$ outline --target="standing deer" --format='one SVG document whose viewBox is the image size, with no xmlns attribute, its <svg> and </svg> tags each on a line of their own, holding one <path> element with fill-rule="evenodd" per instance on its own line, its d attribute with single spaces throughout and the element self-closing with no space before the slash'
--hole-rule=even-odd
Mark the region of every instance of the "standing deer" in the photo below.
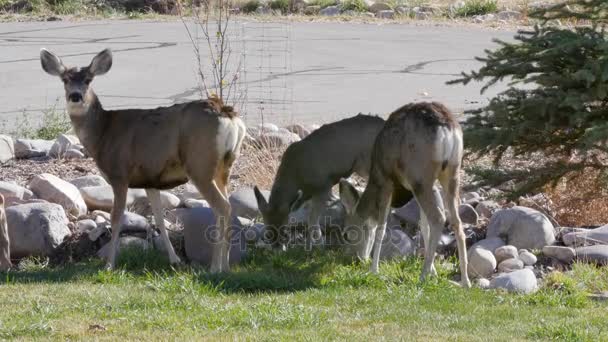
<svg viewBox="0 0 608 342">
<path fill-rule="evenodd" d="M 151 109 L 105 110 L 90 86 L 94 77 L 108 73 L 112 64 L 112 53 L 107 49 L 96 55 L 88 66 L 67 68 L 57 56 L 42 48 L 40 55 L 42 67 L 49 74 L 60 78 L 64 84 L 68 113 L 76 134 L 112 187 L 115 196 L 111 216 L 112 233 L 110 253 L 107 262 L 108 268 L 114 268 L 118 245 L 121 219 L 124 213 L 128 187 L 145 188 L 152 208 L 156 224 L 160 228 L 161 237 L 172 264 L 181 262 L 170 242 L 164 223 L 159 190 L 172 188 L 187 182 L 189 178 L 209 203 L 215 214 L 221 239 L 213 248 L 211 272 L 229 271 L 228 253 L 230 236 L 228 225 L 231 209 L 228 199 L 228 181 L 232 165 L 239 154 L 242 141 L 246 131 L 244 123 L 236 115 L 232 108 L 224 105 L 220 99 L 214 98 L 204 101 L 196 101 Z"/>
<path fill-rule="evenodd" d="M 0 271 L 6 271 L 11 268 L 10 251 L 10 242 L 8 232 L 7 220 L 4 208 L 4 198 L 2 194 L 0 194 Z"/>
<path fill-rule="evenodd" d="M 470 287 L 467 269 L 467 254 L 464 234 L 457 209 L 459 194 L 459 174 L 463 151 L 462 131 L 459 124 L 448 109 L 439 102 L 408 104 L 398 109 L 390 115 L 374 144 L 369 180 L 364 192 L 360 194 L 351 184 L 344 180 L 340 181 L 340 195 L 347 212 L 346 226 L 358 235 L 357 244 L 357 254 L 360 259 L 368 259 L 373 247 L 373 256 L 371 272 L 378 273 L 381 244 L 385 233 L 387 217 L 389 213 L 392 193 L 395 186 L 402 186 L 412 192 L 418 203 L 421 210 L 422 233 L 425 244 L 425 257 L 421 276 L 421 280 L 425 279 L 428 273 L 436 274 L 433 264 L 437 245 L 446 219 L 433 194 L 434 183 L 438 179 L 446 194 L 445 203 L 456 238 L 459 256 L 462 286 Z"/>
<path fill-rule="evenodd" d="M 290 145 L 284 153 L 272 187 L 269 201 L 266 200 L 257 187 L 253 189 L 265 223 L 272 232 L 273 243 L 275 247 L 280 246 L 279 229 L 286 224 L 289 213 L 297 209 L 307 200 L 311 200 L 311 209 L 307 219 L 310 232 L 307 241 L 307 249 L 321 238 L 320 217 L 331 194 L 331 188 L 343 178 L 355 173 L 366 178 L 370 169 L 373 144 L 385 122 L 381 117 L 359 114 L 359 115 L 322 126 L 300 141 Z M 408 191 L 406 198 L 399 196 L 405 192 L 396 191 L 397 195 L 393 196 L 393 205 L 397 207 L 404 205 L 411 197 Z"/>
</svg>

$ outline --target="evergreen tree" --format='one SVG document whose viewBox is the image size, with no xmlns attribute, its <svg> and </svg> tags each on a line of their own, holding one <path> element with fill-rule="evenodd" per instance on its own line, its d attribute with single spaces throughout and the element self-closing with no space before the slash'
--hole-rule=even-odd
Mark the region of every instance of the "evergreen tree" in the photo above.
<svg viewBox="0 0 608 342">
<path fill-rule="evenodd" d="M 533 169 L 516 175 L 504 175 L 511 177 L 517 176 L 524 181 L 521 191 L 528 191 L 558 179 L 572 171 L 579 172 L 591 167 L 600 170 L 608 170 L 605 157 L 608 153 L 608 41 L 605 29 L 608 22 L 608 0 L 571 0 L 554 6 L 530 12 L 530 17 L 539 22 L 532 30 L 518 32 L 513 43 L 496 40 L 500 47 L 493 51 L 486 50 L 487 57 L 477 59 L 485 64 L 480 70 L 462 74 L 462 78 L 448 82 L 466 84 L 473 80 L 486 82 L 481 93 L 498 81 L 509 80 L 509 88 L 491 100 L 487 107 L 471 112 L 465 124 L 465 142 L 470 151 L 480 153 L 493 152 L 496 156 L 496 162 L 500 162 L 507 148 L 511 147 L 515 154 L 526 155 L 536 152 L 542 152 L 551 157 Z M 577 24 L 574 28 L 565 28 L 557 22 Z M 575 153 L 578 158 L 569 158 Z"/>
</svg>

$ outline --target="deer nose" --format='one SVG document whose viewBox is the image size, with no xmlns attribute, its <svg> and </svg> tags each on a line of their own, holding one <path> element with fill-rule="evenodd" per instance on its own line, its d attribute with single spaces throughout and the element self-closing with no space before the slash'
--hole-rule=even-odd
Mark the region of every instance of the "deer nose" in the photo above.
<svg viewBox="0 0 608 342">
<path fill-rule="evenodd" d="M 80 102 L 82 99 L 82 95 L 79 93 L 70 93 L 68 96 L 69 101 L 72 102 Z"/>
</svg>

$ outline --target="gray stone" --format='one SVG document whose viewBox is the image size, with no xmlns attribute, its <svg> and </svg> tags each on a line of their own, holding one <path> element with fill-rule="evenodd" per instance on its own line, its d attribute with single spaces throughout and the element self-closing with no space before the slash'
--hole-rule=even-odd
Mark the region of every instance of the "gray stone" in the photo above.
<svg viewBox="0 0 608 342">
<path fill-rule="evenodd" d="M 532 253 L 526 250 L 520 250 L 519 253 L 519 259 L 527 266 L 533 266 L 537 261 L 537 256 Z"/>
<path fill-rule="evenodd" d="M 169 192 L 165 191 L 161 191 L 160 194 L 162 207 L 166 209 L 173 209 L 179 206 L 181 201 L 178 197 Z"/>
<path fill-rule="evenodd" d="M 285 127 L 285 128 L 292 133 L 296 134 L 302 139 L 303 139 L 311 133 L 310 130 L 301 125 L 297 124 L 293 124 L 291 125 Z"/>
<path fill-rule="evenodd" d="M 339 6 L 328 6 L 328 7 L 321 9 L 319 13 L 324 16 L 336 16 L 340 14 L 340 10 Z"/>
<path fill-rule="evenodd" d="M 505 260 L 513 258 L 518 258 L 518 252 L 517 248 L 511 245 L 506 245 L 508 246 L 502 246 L 494 250 L 494 252 L 497 262 L 499 263 Z"/>
<path fill-rule="evenodd" d="M 51 203 L 29 203 L 10 207 L 6 209 L 8 228 L 11 246 L 11 256 L 14 258 L 20 258 L 30 256 L 50 256 L 57 247 L 62 243 L 64 239 L 70 235 L 70 231 L 68 227 L 68 220 L 63 209 L 60 205 Z"/>
<path fill-rule="evenodd" d="M 520 20 L 523 16 L 521 12 L 510 10 L 506 10 L 500 12 L 496 15 L 498 19 L 503 20 Z"/>
<path fill-rule="evenodd" d="M 480 194 L 477 192 L 469 192 L 465 193 L 461 196 L 462 200 L 462 201 L 466 202 L 471 200 L 473 199 L 477 199 L 481 198 Z"/>
<path fill-rule="evenodd" d="M 54 203 L 60 204 L 67 212 L 75 217 L 81 217 L 87 213 L 87 206 L 78 189 L 74 185 L 63 180 L 53 175 L 45 173 L 34 177 L 29 184 L 30 189 L 32 190 L 37 197 L 48 201 Z"/>
<path fill-rule="evenodd" d="M 70 160 L 73 159 L 84 159 L 85 157 L 84 153 L 76 149 L 70 148 L 63 154 L 63 158 Z"/>
<path fill-rule="evenodd" d="M 416 250 L 415 245 L 412 239 L 406 234 L 400 230 L 396 229 L 387 229 L 384 237 L 382 246 L 380 252 L 380 257 L 382 260 L 386 260 L 398 258 L 403 258 L 409 256 L 414 255 Z"/>
<path fill-rule="evenodd" d="M 93 220 L 89 219 L 85 219 L 77 222 L 76 227 L 77 231 L 80 232 L 88 232 L 96 228 L 97 228 L 97 223 Z"/>
<path fill-rule="evenodd" d="M 132 212 L 125 212 L 120 221 L 121 227 L 121 233 L 132 233 L 149 232 L 151 228 L 146 218 L 142 216 Z"/>
<path fill-rule="evenodd" d="M 187 198 L 184 202 L 184 206 L 188 208 L 209 208 L 210 206 L 206 200 L 188 199 Z"/>
<path fill-rule="evenodd" d="M 183 190 L 179 195 L 178 197 L 183 201 L 187 199 L 201 199 L 203 198 L 201 194 L 196 187 L 192 183 L 188 182 L 183 185 Z"/>
<path fill-rule="evenodd" d="M 376 13 L 376 17 L 386 19 L 393 19 L 395 15 L 395 11 L 391 10 L 381 10 L 383 11 L 379 11 Z"/>
<path fill-rule="evenodd" d="M 88 208 L 92 210 L 97 210 L 111 211 L 113 204 L 114 195 L 111 186 L 107 185 L 100 186 L 96 186 L 84 187 L 79 190 Z M 146 198 L 147 200 L 145 190 L 141 189 L 128 189 L 126 206 L 132 206 L 136 199 Z"/>
<path fill-rule="evenodd" d="M 419 207 L 417 201 L 414 199 L 412 199 L 404 206 L 395 210 L 394 213 L 402 222 L 412 225 L 418 225 L 420 218 Z M 441 193 L 437 187 L 433 187 L 433 192 L 435 197 L 436 203 L 439 203 L 439 208 L 445 212 L 442 198 Z"/>
<path fill-rule="evenodd" d="M 258 132 L 262 133 L 279 132 L 279 130 L 280 130 L 278 126 L 272 123 L 261 123 L 263 124 L 258 124 L 257 128 Z"/>
<path fill-rule="evenodd" d="M 210 265 L 212 257 L 213 249 L 217 243 L 218 239 L 218 232 L 216 226 L 216 219 L 211 208 L 196 208 L 188 209 L 180 208 L 174 210 L 175 215 L 183 225 L 184 238 L 186 255 L 193 262 L 205 265 Z M 236 264 L 240 262 L 242 255 L 245 251 L 246 243 L 241 234 L 242 229 L 238 220 L 233 218 L 230 227 L 232 234 L 231 245 L 229 259 L 230 264 Z"/>
<path fill-rule="evenodd" d="M 535 292 L 538 288 L 538 283 L 533 271 L 529 269 L 521 269 L 513 272 L 502 274 L 491 280 L 490 287 L 496 289 L 503 289 L 509 292 L 514 292 L 526 294 Z"/>
<path fill-rule="evenodd" d="M 553 244 L 555 240 L 555 230 L 552 224 L 544 214 L 536 210 L 530 208 L 515 206 L 516 207 L 501 210 L 495 213 L 490 221 L 487 230 L 487 237 L 502 237 L 509 244 L 521 249 L 542 249 L 544 246 Z"/>
<path fill-rule="evenodd" d="M 398 6 L 395 8 L 395 12 L 398 14 L 403 15 L 409 15 L 410 11 L 410 8 L 405 6 Z"/>
<path fill-rule="evenodd" d="M 426 20 L 430 19 L 431 15 L 429 13 L 417 11 L 412 11 L 414 12 L 414 16 L 416 20 Z"/>
<path fill-rule="evenodd" d="M 382 11 L 390 10 L 394 9 L 391 6 L 386 3 L 382 2 L 376 2 L 371 5 L 368 7 L 369 12 L 375 13 L 376 14 Z"/>
<path fill-rule="evenodd" d="M 33 197 L 33 192 L 25 188 L 13 183 L 2 181 L 0 181 L 0 193 L 7 199 L 12 198 L 16 198 L 22 200 L 27 200 Z"/>
<path fill-rule="evenodd" d="M 596 245 L 592 246 L 580 247 L 575 249 L 576 253 L 576 257 L 578 261 L 593 263 L 604 266 L 608 264 L 608 245 Z"/>
<path fill-rule="evenodd" d="M 276 132 L 267 132 L 260 135 L 256 137 L 256 146 L 263 148 L 269 147 L 276 148 L 284 147 L 301 140 L 298 135 L 288 131 L 280 131 Z"/>
<path fill-rule="evenodd" d="M 471 247 L 468 252 L 468 272 L 470 277 L 475 278 L 479 277 L 488 278 L 493 274 L 497 264 L 493 251 L 505 244 L 500 238 L 494 238 L 492 239 L 486 239 L 479 241 L 472 246 Z"/>
<path fill-rule="evenodd" d="M 98 225 L 97 227 L 87 232 L 90 241 L 97 241 L 102 235 L 106 233 L 110 233 L 109 227 L 105 225 Z"/>
<path fill-rule="evenodd" d="M 580 246 L 600 244 L 608 244 L 608 224 L 598 228 L 592 229 L 584 229 L 566 234 L 562 238 L 565 245 L 572 246 Z"/>
<path fill-rule="evenodd" d="M 15 153 L 15 157 L 21 159 L 26 159 L 38 157 L 47 156 L 50 150 L 54 143 L 54 141 L 50 141 L 38 139 L 17 139 L 14 143 Z"/>
<path fill-rule="evenodd" d="M 561 246 L 546 246 L 542 248 L 543 255 L 553 258 L 568 264 L 572 262 L 576 256 L 576 252 L 573 248 Z"/>
<path fill-rule="evenodd" d="M 62 158 L 67 151 L 74 145 L 79 143 L 78 137 L 72 136 L 65 134 L 60 134 L 57 138 L 51 147 L 49 151 L 48 155 L 55 158 Z"/>
<path fill-rule="evenodd" d="M 253 189 L 249 187 L 246 187 L 235 190 L 230 196 L 229 201 L 232 207 L 232 215 L 237 216 L 246 217 L 244 218 L 254 219 L 260 216 L 261 214 L 259 210 Z M 261 193 L 268 199 L 270 192 L 265 190 L 261 190 Z"/>
<path fill-rule="evenodd" d="M 490 280 L 489 280 L 485 278 L 477 278 L 475 282 L 478 287 L 482 289 L 489 289 L 490 287 Z"/>
<path fill-rule="evenodd" d="M 101 176 L 97 175 L 85 175 L 87 176 L 82 176 L 74 179 L 69 182 L 79 189 L 86 187 L 97 186 L 107 186 L 109 185 L 107 181 Z"/>
<path fill-rule="evenodd" d="M 119 257 L 121 253 L 125 250 L 130 249 L 136 249 L 145 250 L 149 248 L 149 245 L 146 239 L 132 236 L 125 236 L 119 238 L 119 249 L 117 257 Z M 108 242 L 99 250 L 97 254 L 99 258 L 106 260 L 108 259 L 110 251 L 111 242 Z"/>
<path fill-rule="evenodd" d="M 486 200 L 478 203 L 475 208 L 477 213 L 482 217 L 488 218 L 488 219 L 492 217 L 493 213 L 499 210 L 500 209 L 500 205 L 496 202 L 491 200 Z"/>
<path fill-rule="evenodd" d="M 520 259 L 512 258 L 511 259 L 507 259 L 499 263 L 497 269 L 499 273 L 507 273 L 523 269 L 524 267 L 524 263 Z"/>
<path fill-rule="evenodd" d="M 0 165 L 3 164 L 12 159 L 15 158 L 15 153 L 13 140 L 10 136 L 4 135 L 0 135 Z"/>
<path fill-rule="evenodd" d="M 479 217 L 475 209 L 469 204 L 461 204 L 459 207 L 459 215 L 462 222 L 468 224 L 477 225 Z"/>
</svg>

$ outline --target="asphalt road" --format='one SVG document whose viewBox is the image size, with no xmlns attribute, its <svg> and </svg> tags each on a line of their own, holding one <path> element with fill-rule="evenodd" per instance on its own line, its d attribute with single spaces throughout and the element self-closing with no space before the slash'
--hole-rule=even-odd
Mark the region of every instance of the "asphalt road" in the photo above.
<svg viewBox="0 0 608 342">
<path fill-rule="evenodd" d="M 480 66 L 473 58 L 483 54 L 484 49 L 493 47 L 492 38 L 510 39 L 514 33 L 480 28 L 390 24 L 384 25 L 336 23 L 240 23 L 235 28 L 232 45 L 232 69 L 240 61 L 239 87 L 248 125 L 264 121 L 284 124 L 293 122 L 322 123 L 359 113 L 387 113 L 410 101 L 429 100 L 442 101 L 457 112 L 485 103 L 500 87 L 479 95 L 480 84 L 449 86 L 444 84 L 464 70 L 470 70 Z M 54 107 L 60 111 L 64 106 L 63 89 L 60 80 L 44 73 L 39 65 L 39 49 L 45 47 L 63 57 L 67 65 L 87 65 L 95 53 L 108 47 L 114 51 L 114 63 L 111 71 L 92 83 L 105 108 L 154 107 L 200 97 L 196 60 L 191 41 L 182 22 L 97 21 L 93 22 L 36 22 L 0 24 L 0 132 L 7 132 L 26 119 L 35 124 L 43 111 Z M 203 40 L 202 48 L 204 65 L 209 65 Z M 203 71 L 209 79 L 210 68 Z"/>
</svg>

